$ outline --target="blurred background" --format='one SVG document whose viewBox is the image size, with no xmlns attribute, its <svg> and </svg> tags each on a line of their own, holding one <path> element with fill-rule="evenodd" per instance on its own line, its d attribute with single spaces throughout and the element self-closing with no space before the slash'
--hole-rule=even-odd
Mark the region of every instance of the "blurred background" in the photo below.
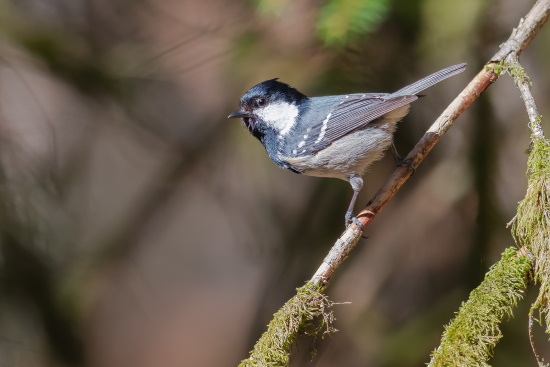
<svg viewBox="0 0 550 367">
<path fill-rule="evenodd" d="M 275 76 L 308 95 L 340 94 L 355 92 L 392 92 L 434 71 L 456 63 L 469 62 L 467 71 L 430 89 L 400 125 L 396 138 L 397 149 L 405 156 L 437 116 L 497 50 L 535 1 L 499 0 L 339 0 L 257 1 L 213 0 L 1 0 L 0 11 L 0 366 L 135 366 L 233 366 L 246 357 L 273 314 L 313 274 L 343 228 L 343 217 L 352 193 L 347 182 L 301 176 L 278 168 L 238 121 L 226 119 L 248 87 Z M 334 302 L 350 302 L 334 306 L 336 333 L 326 338 L 299 340 L 291 365 L 332 366 L 423 366 L 438 343 L 444 326 L 505 248 L 514 244 L 507 226 L 525 192 L 529 132 L 522 100 L 510 77 L 503 77 L 488 89 L 456 123 L 368 229 L 366 235 L 333 279 L 327 293 Z M 504 337 L 495 350 L 494 366 L 536 365 L 528 340 L 527 313 L 535 291 L 532 286 L 512 319 L 503 324 Z M 533 80 L 533 91 L 543 116 L 550 116 L 550 29 L 545 26 L 520 60 Z M 357 208 L 364 205 L 395 168 L 392 154 L 369 169 Z M 535 339 L 541 356 L 549 358 L 548 337 L 535 325 Z M 311 362 L 311 348 L 318 354 Z"/>
</svg>

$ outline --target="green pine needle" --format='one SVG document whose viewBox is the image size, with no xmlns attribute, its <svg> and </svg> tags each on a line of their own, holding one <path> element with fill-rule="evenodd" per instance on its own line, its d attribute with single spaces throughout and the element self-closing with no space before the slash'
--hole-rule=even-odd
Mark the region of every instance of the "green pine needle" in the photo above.
<svg viewBox="0 0 550 367">
<path fill-rule="evenodd" d="M 320 17 L 317 26 L 318 33 L 322 40 L 327 44 L 346 44 L 355 36 L 371 32 L 377 28 L 386 18 L 390 8 L 390 0 L 329 0 L 320 10 Z"/>
</svg>

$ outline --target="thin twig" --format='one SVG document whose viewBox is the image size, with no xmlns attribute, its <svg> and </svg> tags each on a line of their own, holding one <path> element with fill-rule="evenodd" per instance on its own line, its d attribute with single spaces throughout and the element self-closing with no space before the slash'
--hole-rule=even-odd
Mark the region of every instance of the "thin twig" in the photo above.
<svg viewBox="0 0 550 367">
<path fill-rule="evenodd" d="M 538 355 L 534 341 L 533 330 L 534 319 L 533 316 L 534 309 L 531 309 L 528 316 L 528 335 L 530 344 L 534 355 L 536 359 L 538 367 L 539 366 L 543 366 L 542 360 L 541 360 L 539 355 Z"/>
<path fill-rule="evenodd" d="M 526 109 L 532 129 L 534 135 L 540 137 L 544 136 L 539 113 L 531 90 L 532 84 L 530 78 L 525 73 L 522 66 L 519 62 L 517 54 L 510 54 L 506 59 L 509 65 L 509 69 L 511 68 L 515 70 L 509 73 L 514 79 L 515 83 L 520 91 L 521 96 L 524 101 Z"/>
</svg>

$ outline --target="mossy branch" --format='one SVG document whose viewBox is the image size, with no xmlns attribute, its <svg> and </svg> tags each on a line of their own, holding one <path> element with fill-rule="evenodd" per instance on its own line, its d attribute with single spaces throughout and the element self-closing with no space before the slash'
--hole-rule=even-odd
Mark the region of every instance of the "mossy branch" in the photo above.
<svg viewBox="0 0 550 367">
<path fill-rule="evenodd" d="M 524 69 L 519 62 L 519 55 L 524 48 L 516 38 L 531 39 L 548 17 L 550 12 L 550 1 L 538 1 L 526 19 L 540 19 L 527 30 L 521 30 L 526 21 L 522 19 L 519 26 L 485 69 L 499 75 L 508 74 L 513 77 L 524 101 L 529 120 L 529 126 L 532 131 L 531 140 L 531 150 L 527 164 L 529 178 L 526 196 L 519 204 L 512 230 L 516 243 L 528 252 L 533 261 L 534 278 L 541 283 L 539 294 L 530 312 L 530 320 L 535 309 L 539 308 L 545 314 L 546 330 L 550 334 L 550 166 L 550 143 L 544 136 L 539 115 L 531 89 L 532 82 Z M 470 298 L 461 308 L 457 316 L 446 329 L 441 345 L 433 354 L 430 366 L 486 366 L 496 343 L 502 336 L 498 325 L 503 317 L 512 315 L 512 308 L 521 297 L 526 278 L 525 273 L 529 268 L 529 261 L 523 256 L 514 260 L 512 248 L 503 254 L 502 260 L 491 270 L 484 282 L 471 294 Z M 496 286 L 495 292 L 489 291 L 486 295 L 484 290 L 488 281 L 490 286 Z M 539 359 L 533 344 L 531 331 L 530 338 L 535 356 Z M 540 359 L 538 363 L 542 366 Z"/>
<path fill-rule="evenodd" d="M 530 119 L 529 126 L 532 130 L 531 141 L 531 149 L 527 165 L 529 178 L 527 190 L 525 198 L 519 203 L 517 213 L 512 228 L 515 239 L 518 245 L 527 247 L 534 257 L 535 262 L 534 269 L 534 279 L 541 284 L 538 296 L 532 309 L 540 309 L 545 316 L 546 332 L 550 335 L 550 141 L 544 136 L 541 125 L 541 117 L 538 112 L 530 91 L 530 83 L 514 77 L 528 109 Z"/>
<path fill-rule="evenodd" d="M 315 336 L 325 333 L 335 331 L 331 326 L 333 315 L 328 309 L 332 304 L 325 295 L 320 292 L 320 288 L 309 281 L 302 287 L 297 289 L 297 294 L 284 304 L 274 316 L 268 326 L 268 330 L 259 339 L 249 357 L 240 363 L 239 367 L 263 366 L 285 366 L 289 364 L 291 347 L 300 334 Z M 321 319 L 316 323 L 314 319 Z"/>
<path fill-rule="evenodd" d="M 485 69 L 499 75 L 508 74 L 512 76 L 524 102 L 529 119 L 529 126 L 532 131 L 531 140 L 531 150 L 527 164 L 529 178 L 526 196 L 519 204 L 517 214 L 514 219 L 512 231 L 517 244 L 526 250 L 533 259 L 534 277 L 541 284 L 539 294 L 531 309 L 530 320 L 535 309 L 539 308 L 545 314 L 546 330 L 550 334 L 550 164 L 550 143 L 544 136 L 539 115 L 531 89 L 532 82 L 524 69 L 519 62 L 519 55 L 524 48 L 521 43 L 517 41 L 516 36 L 532 39 L 536 31 L 546 20 L 550 11 L 550 1 L 538 1 L 532 9 L 538 8 L 538 12 L 530 12 L 531 19 L 539 19 L 541 23 L 534 23 L 529 32 L 522 29 L 523 19 L 513 33 L 509 40 L 494 57 Z M 502 260 L 488 273 L 485 281 L 471 294 L 469 299 L 461 308 L 457 316 L 446 329 L 440 346 L 433 354 L 430 366 L 486 366 L 495 345 L 502 336 L 498 326 L 504 316 L 512 316 L 512 308 L 522 296 L 522 292 L 526 284 L 526 273 L 530 267 L 530 262 L 525 256 L 517 257 L 513 249 L 508 249 L 503 255 Z M 538 357 L 531 338 L 534 354 Z"/>
<path fill-rule="evenodd" d="M 519 204 L 513 223 L 512 232 L 517 244 L 528 249 L 534 258 L 534 279 L 540 283 L 539 294 L 530 311 L 530 320 L 532 320 L 534 311 L 538 308 L 544 316 L 546 327 L 546 332 L 550 335 L 550 142 L 544 135 L 542 127 L 542 117 L 539 113 L 531 90 L 532 82 L 525 70 L 519 62 L 517 55 L 511 54 L 502 65 L 502 71 L 511 74 L 524 102 L 529 119 L 529 128 L 532 130 L 530 152 L 527 164 L 528 185 L 525 197 Z M 534 354 L 539 359 L 533 343 L 531 330 L 530 339 Z M 539 361 L 539 366 L 543 363 Z"/>
<path fill-rule="evenodd" d="M 513 308 L 522 297 L 527 284 L 527 275 L 531 267 L 531 259 L 527 256 L 518 254 L 515 248 L 508 248 L 502 255 L 501 260 L 494 265 L 486 275 L 482 283 L 472 291 L 467 302 L 463 303 L 455 318 L 446 327 L 439 348 L 432 353 L 431 367 L 452 366 L 488 366 L 487 362 L 492 355 L 493 348 L 502 336 L 499 325 L 505 317 L 511 317 Z"/>
</svg>

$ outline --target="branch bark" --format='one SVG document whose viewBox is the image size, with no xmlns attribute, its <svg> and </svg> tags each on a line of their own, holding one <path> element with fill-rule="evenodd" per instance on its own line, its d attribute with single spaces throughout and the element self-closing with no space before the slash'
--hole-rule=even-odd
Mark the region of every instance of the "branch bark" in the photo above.
<svg viewBox="0 0 550 367">
<path fill-rule="evenodd" d="M 524 101 L 526 110 L 531 124 L 533 135 L 536 137 L 543 137 L 543 131 L 538 110 L 533 96 L 531 90 L 531 79 L 526 75 L 524 70 L 520 63 L 516 54 L 510 54 L 507 58 L 509 65 L 508 71 L 514 79 L 515 83 L 519 90 L 522 98 Z"/>
<path fill-rule="evenodd" d="M 485 66 L 470 82 L 432 125 L 412 150 L 405 158 L 411 162 L 411 167 L 399 166 L 361 212 L 357 216 L 363 227 L 367 227 L 381 210 L 397 192 L 443 135 L 453 124 L 456 119 L 479 97 L 481 93 L 493 83 L 500 75 L 499 71 L 503 63 L 518 60 L 519 56 L 526 48 L 549 17 L 550 13 L 550 0 L 538 0 L 525 17 L 520 20 L 518 27 L 513 30 L 509 38 Z M 344 232 L 333 246 L 321 265 L 311 279 L 313 283 L 324 289 L 328 286 L 328 282 L 335 271 L 343 262 L 357 243 L 362 233 L 361 229 L 353 223 Z M 538 128 L 542 135 L 542 130 L 539 123 Z"/>
</svg>

